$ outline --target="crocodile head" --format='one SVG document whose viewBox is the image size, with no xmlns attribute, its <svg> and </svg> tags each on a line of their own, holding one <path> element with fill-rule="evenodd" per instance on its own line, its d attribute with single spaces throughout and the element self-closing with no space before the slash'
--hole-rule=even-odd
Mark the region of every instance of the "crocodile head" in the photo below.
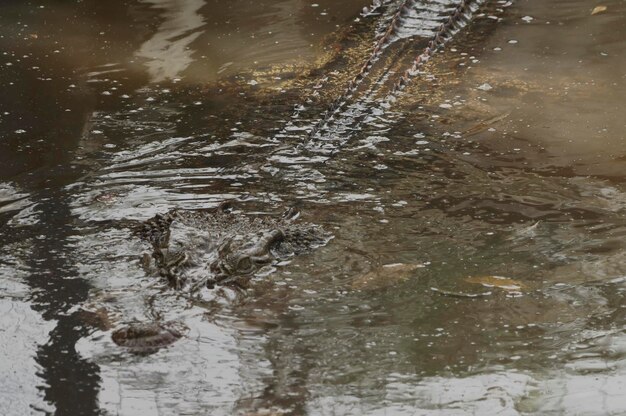
<svg viewBox="0 0 626 416">
<path fill-rule="evenodd" d="M 328 235 L 318 227 L 294 223 L 299 213 L 294 210 L 289 210 L 280 218 L 248 216 L 222 207 L 212 211 L 173 211 L 155 217 L 143 224 L 142 236 L 152 244 L 153 250 L 152 254 L 158 274 L 167 278 L 172 286 L 179 288 L 187 286 L 194 291 L 206 286 L 211 288 L 217 285 L 230 285 L 246 287 L 249 278 L 265 266 L 277 261 L 325 244 L 329 239 Z"/>
</svg>

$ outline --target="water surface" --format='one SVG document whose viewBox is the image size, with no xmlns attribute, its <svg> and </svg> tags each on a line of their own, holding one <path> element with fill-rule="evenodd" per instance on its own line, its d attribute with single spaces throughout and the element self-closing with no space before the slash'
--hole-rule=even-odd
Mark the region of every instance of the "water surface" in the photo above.
<svg viewBox="0 0 626 416">
<path fill-rule="evenodd" d="M 347 84 L 362 68 L 401 2 L 391 0 L 373 14 L 360 14 L 367 1 L 261 1 L 147 0 L 36 4 L 9 1 L 0 6 L 0 272 L 2 324 L 0 414 L 154 414 L 469 415 L 473 414 L 614 415 L 625 414 L 626 347 L 624 293 L 626 279 L 624 166 L 626 162 L 625 88 L 626 4 L 617 0 L 604 2 L 605 10 L 591 14 L 594 6 L 581 0 L 486 2 L 471 21 L 396 91 L 393 85 L 419 54 L 455 1 L 411 2 L 419 12 L 402 17 L 397 34 L 353 93 Z M 298 205 L 306 221 L 321 225 L 335 236 L 329 244 L 260 277 L 244 297 L 209 304 L 182 297 L 145 272 L 138 259 L 149 248 L 131 233 L 132 224 L 174 207 L 197 209 L 213 207 L 225 200 L 238 200 L 241 211 L 278 214 L 289 205 Z M 152 355 L 132 355 L 113 343 L 110 332 L 124 323 L 155 319 L 183 321 L 190 329 L 184 339 Z M 343 97 L 345 102 L 330 117 L 327 108 Z"/>
</svg>

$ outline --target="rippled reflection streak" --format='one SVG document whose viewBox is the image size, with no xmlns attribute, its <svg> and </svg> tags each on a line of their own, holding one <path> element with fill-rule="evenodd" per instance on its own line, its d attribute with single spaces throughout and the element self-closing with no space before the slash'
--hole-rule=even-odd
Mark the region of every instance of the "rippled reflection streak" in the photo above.
<svg viewBox="0 0 626 416">
<path fill-rule="evenodd" d="M 160 16 L 163 20 L 152 37 L 143 43 L 136 53 L 138 57 L 147 59 L 145 63 L 152 82 L 159 82 L 169 79 L 173 79 L 186 69 L 193 61 L 194 50 L 189 45 L 202 34 L 202 30 L 198 30 L 204 25 L 204 19 L 199 11 L 205 4 L 205 0 L 140 0 L 141 2 L 163 11 Z"/>
</svg>

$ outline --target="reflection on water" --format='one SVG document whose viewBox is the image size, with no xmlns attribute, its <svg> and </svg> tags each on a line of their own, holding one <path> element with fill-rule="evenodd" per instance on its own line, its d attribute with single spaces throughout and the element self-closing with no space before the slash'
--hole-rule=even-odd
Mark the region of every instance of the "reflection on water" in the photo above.
<svg viewBox="0 0 626 416">
<path fill-rule="evenodd" d="M 189 45 L 202 33 L 198 30 L 204 25 L 203 17 L 197 12 L 205 4 L 204 0 L 143 0 L 142 2 L 148 4 L 152 7 L 162 10 L 161 16 L 163 20 L 153 36 L 142 44 L 136 54 L 139 58 L 147 58 L 146 64 L 152 82 L 161 82 L 167 79 L 173 79 L 188 67 L 193 60 L 192 56 L 194 52 Z"/>
<path fill-rule="evenodd" d="M 40 411 L 51 411 L 55 409 L 45 402 L 42 390 L 44 386 L 38 375 L 42 368 L 35 358 L 37 348 L 47 342 L 50 332 L 55 327 L 55 321 L 44 321 L 41 316 L 31 308 L 28 300 L 29 289 L 22 281 L 27 275 L 27 271 L 14 259 L 4 259 L 14 261 L 0 264 L 0 274 L 3 278 L 1 282 L 0 309 L 3 318 L 0 324 L 0 331 L 3 335 L 0 339 L 0 350 L 3 358 L 0 362 L 0 370 L 4 376 L 0 388 L 3 399 L 0 408 L 1 414 L 28 414 L 31 409 L 36 409 Z M 16 245 L 8 249 L 17 250 Z M 21 348 L 14 348 L 17 344 Z"/>
<path fill-rule="evenodd" d="M 114 414 L 307 414 L 316 415 L 625 414 L 626 196 L 624 177 L 623 77 L 625 6 L 621 1 L 606 1 L 606 10 L 592 15 L 587 2 L 487 2 L 469 25 L 419 70 L 393 100 L 385 96 L 420 51 L 454 1 L 388 1 L 378 14 L 358 15 L 368 1 L 318 2 L 283 0 L 219 2 L 146 0 L 135 2 L 83 2 L 79 8 L 6 4 L 0 7 L 4 38 L 0 38 L 0 80 L 7 89 L 0 124 L 0 247 L 0 310 L 4 311 L 1 370 L 10 376 L 0 380 L 1 413 Z M 234 198 L 243 212 L 276 213 L 297 204 L 305 221 L 321 225 L 335 237 L 327 246 L 294 258 L 255 278 L 243 297 L 227 289 L 209 302 L 182 295 L 145 271 L 138 259 L 151 248 L 132 233 L 138 222 L 174 207 L 203 210 Z M 133 355 L 114 344 L 110 334 L 119 326 L 156 319 L 183 321 L 190 331 L 169 347 L 148 355 Z M 108 47 L 97 51 L 52 29 L 47 36 L 40 18 L 65 19 L 76 13 L 77 30 Z M 395 16 L 399 33 L 352 95 L 348 82 L 359 72 Z M 310 131 L 321 120 L 329 122 L 312 146 Z M 347 100 L 337 111 L 326 111 L 340 96 Z M 140 27 L 134 35 L 118 33 L 124 25 Z M 401 3 L 410 3 L 410 10 L 397 14 Z M 22 92 L 39 87 L 46 96 Z M 131 64 L 140 55 L 145 66 Z"/>
<path fill-rule="evenodd" d="M 352 0 L 339 3 L 326 1 L 316 3 L 300 0 L 265 0 L 253 2 L 242 0 L 232 1 L 227 4 L 204 0 L 142 0 L 140 4 L 157 14 L 159 24 L 154 33 L 140 45 L 135 53 L 147 68 L 151 81 L 156 83 L 179 78 L 195 82 L 205 82 L 252 71 L 260 72 L 271 71 L 275 77 L 280 77 L 282 72 L 311 67 L 313 62 L 329 52 L 327 45 L 320 45 L 321 41 L 337 28 L 337 24 L 352 18 L 362 1 Z"/>
</svg>

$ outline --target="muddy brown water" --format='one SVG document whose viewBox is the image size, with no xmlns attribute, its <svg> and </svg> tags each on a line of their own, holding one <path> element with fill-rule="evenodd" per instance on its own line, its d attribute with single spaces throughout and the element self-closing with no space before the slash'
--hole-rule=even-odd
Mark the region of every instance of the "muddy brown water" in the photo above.
<svg viewBox="0 0 626 416">
<path fill-rule="evenodd" d="M 360 15 L 368 0 L 332 1 L 87 0 L 80 2 L 3 2 L 0 6 L 0 221 L 0 414 L 117 415 L 239 414 L 348 415 L 626 415 L 626 250 L 626 196 L 624 186 L 626 159 L 626 3 L 622 1 L 545 0 L 487 1 L 464 29 L 454 35 L 392 100 L 385 89 L 410 57 L 420 53 L 431 30 L 426 15 L 401 25 L 403 35 L 384 53 L 365 90 L 347 103 L 317 139 L 307 134 L 363 65 L 399 1 L 386 1 L 382 14 Z M 322 225 L 335 235 L 329 244 L 259 277 L 244 297 L 211 304 L 190 301 L 146 275 L 138 260 L 146 247 L 132 237 L 126 224 L 174 208 L 209 208 L 233 198 L 245 212 L 280 213 L 285 206 L 298 204 L 306 221 Z M 185 337 L 151 355 L 133 355 L 111 341 L 111 331 L 127 322 L 156 320 L 185 322 Z M 456 2 L 411 2 L 444 13 Z"/>
</svg>

